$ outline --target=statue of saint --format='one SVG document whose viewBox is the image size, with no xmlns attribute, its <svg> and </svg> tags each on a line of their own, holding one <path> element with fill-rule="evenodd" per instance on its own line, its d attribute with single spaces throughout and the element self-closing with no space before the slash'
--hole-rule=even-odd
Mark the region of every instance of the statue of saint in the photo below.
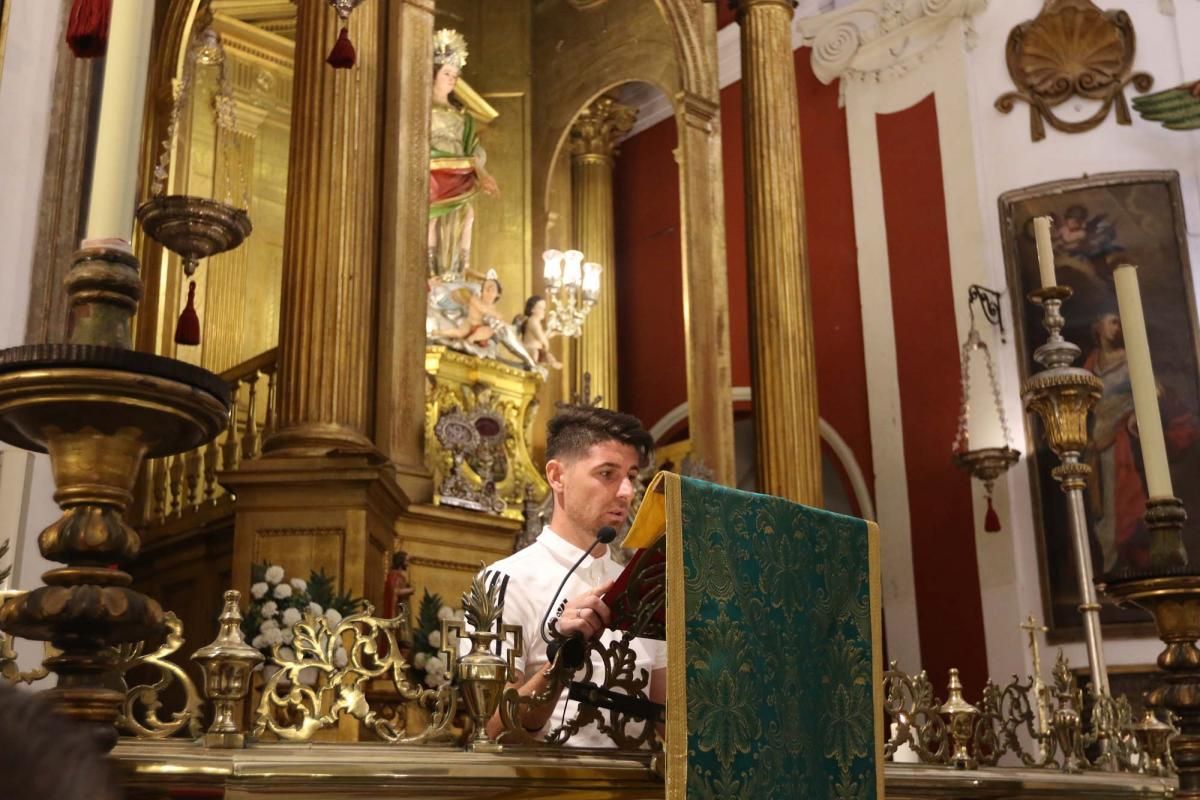
<svg viewBox="0 0 1200 800">
<path fill-rule="evenodd" d="M 496 181 L 486 170 L 487 155 L 478 138 L 475 121 L 455 95 L 460 73 L 466 63 L 468 53 L 465 39 L 456 30 L 444 29 L 435 33 L 431 133 L 430 194 L 430 217 L 428 235 L 429 275 L 449 281 L 462 281 L 470 266 L 471 237 L 474 218 L 473 200 L 480 191 L 493 196 L 500 192 Z"/>
</svg>

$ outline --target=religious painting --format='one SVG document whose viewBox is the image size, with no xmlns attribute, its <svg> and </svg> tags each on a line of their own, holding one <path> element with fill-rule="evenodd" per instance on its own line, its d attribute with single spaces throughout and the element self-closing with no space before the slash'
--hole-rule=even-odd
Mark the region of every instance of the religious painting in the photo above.
<svg viewBox="0 0 1200 800">
<path fill-rule="evenodd" d="M 1057 281 L 1075 292 L 1063 305 L 1064 336 L 1083 351 L 1075 365 L 1094 372 L 1104 384 L 1104 393 L 1089 419 L 1090 445 L 1083 458 L 1092 469 L 1084 495 L 1094 576 L 1148 567 L 1149 539 L 1143 518 L 1147 491 L 1113 277 L 1114 268 L 1123 264 L 1137 265 L 1175 492 L 1192 512 L 1185 533 L 1190 564 L 1200 564 L 1200 376 L 1196 312 L 1177 172 L 1114 173 L 1039 185 L 1003 194 L 999 202 L 1009 285 L 1019 346 L 1022 381 L 1041 368 L 1031 355 L 1047 339 L 1041 308 L 1027 300 L 1028 293 L 1040 286 L 1032 221 L 1036 216 L 1050 215 Z M 1035 421 L 1028 446 L 1046 622 L 1052 641 L 1082 640 L 1078 584 L 1065 499 L 1050 471 L 1059 463 Z M 1122 609 L 1106 602 L 1100 616 L 1107 630 L 1116 635 L 1154 634 L 1148 615 L 1137 609 Z"/>
</svg>

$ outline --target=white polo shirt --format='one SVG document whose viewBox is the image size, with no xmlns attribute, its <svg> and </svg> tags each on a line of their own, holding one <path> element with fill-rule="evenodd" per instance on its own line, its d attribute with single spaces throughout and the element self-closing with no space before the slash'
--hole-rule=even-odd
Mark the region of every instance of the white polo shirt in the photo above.
<svg viewBox="0 0 1200 800">
<path fill-rule="evenodd" d="M 566 573 L 584 552 L 546 526 L 533 544 L 488 567 L 487 573 L 499 573 L 509 579 L 503 583 L 503 610 L 501 623 L 521 626 L 525 655 L 516 659 L 516 666 L 524 675 L 522 683 L 532 675 L 526 664 L 541 670 L 547 664 L 546 645 L 539 632 L 539 626 L 547 608 L 552 607 L 550 619 L 554 619 L 562 603 L 618 577 L 624 568 L 612 559 L 610 547 L 600 558 L 588 556 L 571 576 L 559 595 L 554 593 Z M 654 670 L 666 667 L 666 643 L 658 640 L 636 638 L 631 641 L 638 669 Z M 613 747 L 612 739 L 590 724 L 571 737 L 567 744 L 582 747 Z M 539 733 L 543 735 L 574 717 L 577 712 L 577 702 L 569 701 L 564 688 L 551 719 Z M 599 685 L 605 676 L 602 658 L 594 651 L 591 656 L 593 665 L 592 680 Z M 609 644 L 623 636 L 621 632 L 608 629 L 601 636 L 602 643 Z"/>
</svg>

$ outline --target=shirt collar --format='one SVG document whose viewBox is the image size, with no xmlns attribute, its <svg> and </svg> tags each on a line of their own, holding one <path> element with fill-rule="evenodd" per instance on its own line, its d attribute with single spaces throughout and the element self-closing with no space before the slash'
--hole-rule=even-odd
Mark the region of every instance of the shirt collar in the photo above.
<svg viewBox="0 0 1200 800">
<path fill-rule="evenodd" d="M 566 567 L 573 565 L 583 555 L 585 551 L 567 540 L 555 532 L 548 525 L 543 528 L 536 541 L 550 551 L 554 558 Z M 581 564 L 580 569 L 587 570 L 597 559 L 593 556 L 588 556 Z M 604 559 L 608 559 L 610 554 L 609 545 L 606 549 Z"/>
</svg>

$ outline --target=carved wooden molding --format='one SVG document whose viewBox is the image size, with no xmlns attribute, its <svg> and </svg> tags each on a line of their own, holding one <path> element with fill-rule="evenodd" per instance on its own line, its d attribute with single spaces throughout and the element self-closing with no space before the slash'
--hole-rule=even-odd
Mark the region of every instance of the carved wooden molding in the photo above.
<svg viewBox="0 0 1200 800">
<path fill-rule="evenodd" d="M 846 80 L 881 82 L 905 76 L 922 63 L 942 44 L 946 33 L 953 23 L 960 21 L 964 24 L 967 48 L 974 47 L 975 34 L 971 22 L 973 17 L 986 9 L 988 0 L 870 0 L 854 4 L 841 10 L 800 21 L 799 26 L 804 45 L 812 48 L 811 64 L 815 75 L 825 84 L 840 79 L 844 95 Z"/>
<path fill-rule="evenodd" d="M 1045 122 L 1064 133 L 1080 133 L 1100 126 L 1114 108 L 1118 124 L 1130 125 L 1131 119 L 1123 89 L 1131 83 L 1142 94 L 1151 88 L 1154 80 L 1148 73 L 1132 73 L 1135 54 L 1135 32 L 1128 14 L 1122 10 L 1101 11 L 1091 0 L 1048 0 L 1038 16 L 1013 28 L 1007 42 L 1007 66 L 1017 91 L 1003 94 L 994 103 L 1001 113 L 1010 113 L 1019 99 L 1030 106 L 1030 125 L 1033 142 L 1045 139 Z M 1054 108 L 1074 98 L 1100 101 L 1101 105 L 1091 116 L 1075 121 L 1064 120 L 1055 114 Z"/>
<path fill-rule="evenodd" d="M 426 567 L 430 568 L 465 572 L 473 574 L 479 572 L 480 568 L 479 562 L 472 563 L 422 557 L 418 556 L 409 555 L 408 562 L 410 566 Z"/>
</svg>

